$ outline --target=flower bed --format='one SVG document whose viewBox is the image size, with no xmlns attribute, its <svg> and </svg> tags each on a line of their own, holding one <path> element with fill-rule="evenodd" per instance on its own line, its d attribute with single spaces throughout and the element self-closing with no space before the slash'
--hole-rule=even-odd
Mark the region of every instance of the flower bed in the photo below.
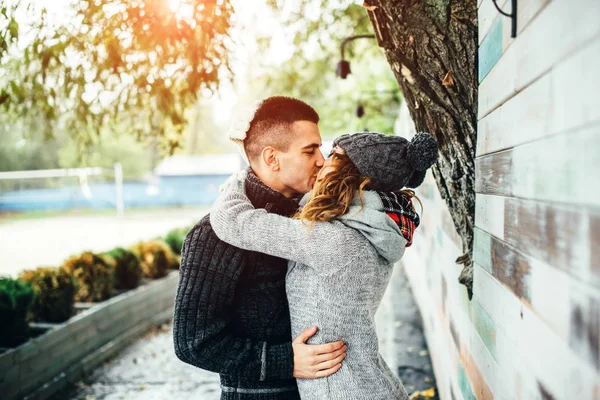
<svg viewBox="0 0 600 400">
<path fill-rule="evenodd" d="M 148 329 L 168 321 L 172 316 L 177 281 L 179 256 L 171 251 L 171 247 L 160 240 L 137 243 L 131 251 L 119 248 L 107 253 L 97 255 L 90 252 L 71 257 L 59 268 L 40 268 L 22 273 L 18 280 L 3 278 L 0 288 L 0 307 L 4 316 L 0 338 L 0 346 L 18 346 L 10 348 L 0 348 L 0 391 L 3 399 L 29 398 L 42 399 L 49 397 L 69 383 L 76 381 Z M 170 240 L 179 243 L 170 231 Z M 142 285 L 136 288 L 143 272 Z M 183 236 L 187 230 L 176 231 Z M 28 327 L 24 320 L 30 321 Z"/>
<path fill-rule="evenodd" d="M 152 327 L 168 321 L 172 316 L 178 272 L 172 270 L 168 275 L 99 303 L 73 317 L 64 323 L 56 325 L 45 333 L 28 341 L 20 346 L 0 354 L 0 390 L 3 399 L 24 398 L 47 398 L 70 382 L 75 382 L 110 356 L 124 347 L 133 339 Z"/>
</svg>

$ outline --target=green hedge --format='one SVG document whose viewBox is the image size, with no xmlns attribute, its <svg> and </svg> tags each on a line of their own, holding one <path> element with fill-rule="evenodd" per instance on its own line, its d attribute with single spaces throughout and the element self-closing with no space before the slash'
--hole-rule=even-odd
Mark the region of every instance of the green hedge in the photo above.
<svg viewBox="0 0 600 400">
<path fill-rule="evenodd" d="M 63 267 L 76 281 L 78 289 L 74 297 L 75 301 L 86 302 L 96 302 L 105 300 L 109 298 L 114 288 L 114 274 L 113 267 L 110 265 L 100 256 L 88 251 L 76 256 L 72 256 L 64 262 Z"/>
<path fill-rule="evenodd" d="M 116 289 L 131 289 L 138 286 L 142 275 L 142 270 L 139 259 L 132 251 L 118 247 L 105 254 L 108 256 L 108 262 L 112 264 L 114 268 L 115 286 Z"/>
<path fill-rule="evenodd" d="M 59 323 L 68 320 L 73 314 L 74 297 L 77 290 L 76 284 L 72 276 L 62 268 L 41 267 L 34 270 L 23 271 L 19 276 L 19 280 L 30 283 L 36 295 L 29 309 L 29 319 L 34 321 L 43 322 Z"/>
<path fill-rule="evenodd" d="M 0 347 L 11 347 L 19 344 L 27 340 L 28 330 L 27 317 L 29 307 L 34 298 L 34 292 L 30 284 L 15 279 L 7 278 L 0 278 Z"/>
</svg>

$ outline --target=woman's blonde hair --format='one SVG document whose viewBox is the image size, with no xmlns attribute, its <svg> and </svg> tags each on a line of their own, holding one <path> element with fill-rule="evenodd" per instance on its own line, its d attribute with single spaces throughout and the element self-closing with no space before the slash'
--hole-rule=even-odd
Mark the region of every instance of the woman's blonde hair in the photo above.
<svg viewBox="0 0 600 400">
<path fill-rule="evenodd" d="M 324 176 L 320 178 L 319 183 L 313 191 L 312 196 L 305 206 L 293 216 L 295 218 L 309 223 L 311 228 L 315 222 L 328 222 L 338 217 L 347 213 L 357 191 L 361 202 L 361 211 L 364 204 L 362 195 L 366 186 L 371 183 L 371 179 L 367 177 L 361 176 L 357 168 L 346 154 L 333 153 L 330 166 L 331 170 Z M 410 198 L 416 197 L 413 190 L 403 190 L 398 191 Z"/>
</svg>

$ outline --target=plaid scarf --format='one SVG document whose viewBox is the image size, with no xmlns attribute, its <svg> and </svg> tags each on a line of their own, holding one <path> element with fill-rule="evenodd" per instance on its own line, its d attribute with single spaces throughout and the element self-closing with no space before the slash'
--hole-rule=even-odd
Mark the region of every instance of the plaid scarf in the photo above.
<svg viewBox="0 0 600 400">
<path fill-rule="evenodd" d="M 382 200 L 384 211 L 394 220 L 400 229 L 403 236 L 407 241 L 406 247 L 412 246 L 412 240 L 415 229 L 419 226 L 420 222 L 419 216 L 415 211 L 411 199 L 403 194 L 394 192 L 376 192 Z"/>
</svg>

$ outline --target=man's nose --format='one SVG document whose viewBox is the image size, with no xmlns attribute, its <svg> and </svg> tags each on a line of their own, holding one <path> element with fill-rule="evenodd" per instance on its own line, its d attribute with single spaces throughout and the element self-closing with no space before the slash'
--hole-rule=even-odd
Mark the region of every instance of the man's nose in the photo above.
<svg viewBox="0 0 600 400">
<path fill-rule="evenodd" d="M 318 152 L 318 158 L 316 164 L 317 167 L 320 168 L 324 165 L 324 158 L 322 153 L 319 149 Z"/>
</svg>

